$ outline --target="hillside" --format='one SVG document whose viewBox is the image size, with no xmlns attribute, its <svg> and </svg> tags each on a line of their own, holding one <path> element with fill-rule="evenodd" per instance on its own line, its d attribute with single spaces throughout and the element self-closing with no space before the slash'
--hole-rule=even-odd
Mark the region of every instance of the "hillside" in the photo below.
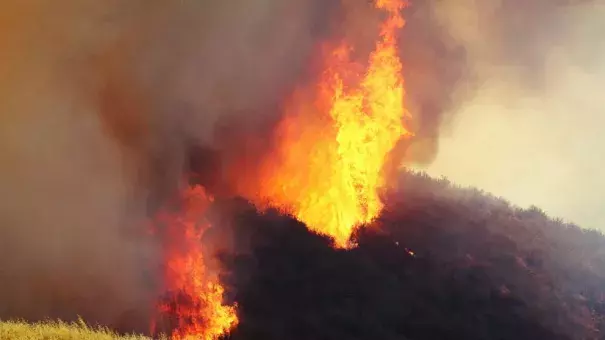
<svg viewBox="0 0 605 340">
<path fill-rule="evenodd" d="M 220 257 L 226 269 L 222 278 L 227 288 L 227 299 L 237 303 L 240 325 L 230 334 L 229 339 L 406 339 L 411 340 L 486 339 L 602 339 L 605 328 L 603 317 L 605 310 L 605 238 L 602 234 L 549 218 L 537 208 L 526 210 L 517 208 L 505 201 L 477 190 L 456 187 L 444 179 L 434 180 L 423 174 L 405 173 L 401 178 L 398 192 L 388 197 L 385 211 L 376 223 L 360 230 L 356 235 L 357 247 L 351 250 L 335 250 L 327 238 L 311 233 L 303 224 L 273 211 L 261 215 L 246 201 L 239 199 L 217 200 L 214 210 L 224 219 L 219 227 L 234 232 L 236 252 L 223 253 Z M 117 336 L 103 331 L 95 333 L 81 325 L 2 323 L 0 327 L 0 339 L 109 339 Z"/>
<path fill-rule="evenodd" d="M 605 238 L 599 232 L 586 230 L 549 218 L 537 208 L 525 210 L 514 207 L 507 202 L 474 189 L 457 188 L 445 180 L 434 180 L 422 174 L 406 174 L 401 179 L 401 192 L 389 197 L 386 211 L 376 225 L 362 230 L 357 236 L 359 247 L 350 251 L 333 250 L 325 238 L 309 233 L 302 224 L 274 213 L 260 216 L 243 202 L 226 204 L 228 212 L 239 211 L 234 222 L 236 230 L 250 249 L 250 253 L 224 257 L 232 271 L 229 277 L 239 309 L 241 324 L 232 335 L 232 339 L 467 339 L 600 339 L 605 328 L 603 321 L 605 280 Z"/>
</svg>

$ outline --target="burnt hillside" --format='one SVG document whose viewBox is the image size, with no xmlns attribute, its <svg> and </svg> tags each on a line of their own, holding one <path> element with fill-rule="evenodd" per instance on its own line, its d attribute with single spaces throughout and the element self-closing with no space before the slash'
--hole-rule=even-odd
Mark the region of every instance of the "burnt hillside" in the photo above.
<svg viewBox="0 0 605 340">
<path fill-rule="evenodd" d="M 550 219 L 537 208 L 526 210 L 516 208 L 505 201 L 472 189 L 456 188 L 445 180 L 434 180 L 422 174 L 403 174 L 399 193 L 388 198 L 388 206 L 380 220 L 357 234 L 358 247 L 348 251 L 332 249 L 328 239 L 312 234 L 300 223 L 275 213 L 260 215 L 241 201 L 224 202 L 221 206 L 229 211 L 236 232 L 249 250 L 238 255 L 224 255 L 223 260 L 231 272 L 225 279 L 233 289 L 231 299 L 237 300 L 241 324 L 231 334 L 231 339 L 466 339 L 600 339 L 605 328 L 602 319 L 605 308 L 603 301 L 605 286 L 605 238 L 599 233 Z"/>
</svg>

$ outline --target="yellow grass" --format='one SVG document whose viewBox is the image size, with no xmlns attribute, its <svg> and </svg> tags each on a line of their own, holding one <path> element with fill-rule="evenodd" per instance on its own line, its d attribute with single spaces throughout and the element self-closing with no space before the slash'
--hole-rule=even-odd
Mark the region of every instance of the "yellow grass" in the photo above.
<svg viewBox="0 0 605 340">
<path fill-rule="evenodd" d="M 91 340 L 150 340 L 150 338 L 136 335 L 124 336 L 120 336 L 113 332 L 105 328 L 99 327 L 93 328 L 88 326 L 82 321 L 75 323 L 69 323 L 58 321 L 50 321 L 35 323 L 29 323 L 18 321 L 0 321 L 0 340 Z"/>
</svg>

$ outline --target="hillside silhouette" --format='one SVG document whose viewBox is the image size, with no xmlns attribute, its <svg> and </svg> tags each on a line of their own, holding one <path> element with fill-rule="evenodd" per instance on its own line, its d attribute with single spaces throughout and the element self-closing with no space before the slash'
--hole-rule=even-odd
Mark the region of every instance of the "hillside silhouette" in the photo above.
<svg viewBox="0 0 605 340">
<path fill-rule="evenodd" d="M 424 174 L 406 172 L 401 175 L 397 190 L 385 197 L 386 207 L 379 220 L 358 230 L 354 237 L 357 246 L 349 250 L 335 249 L 328 238 L 310 232 L 305 225 L 276 211 L 260 212 L 244 199 L 217 199 L 211 213 L 220 219 L 207 235 L 209 241 L 226 242 L 219 256 L 223 271 L 221 278 L 227 290 L 226 301 L 237 304 L 239 324 L 226 338 L 236 340 L 242 339 L 335 340 L 346 339 L 463 340 L 546 340 L 605 339 L 605 237 L 600 233 L 550 218 L 538 208 L 521 209 L 504 200 L 475 189 L 457 187 L 445 179 L 434 179 Z M 135 312 L 116 324 L 105 324 L 92 313 L 83 316 L 92 325 L 102 324 L 121 333 L 148 331 L 149 318 Z M 84 313 L 79 302 L 65 301 L 46 317 L 53 319 Z M 26 334 L 42 329 L 49 334 L 67 331 L 53 324 L 19 325 L 19 331 Z M 0 323 L 0 333 L 14 334 L 16 323 Z M 65 338 L 81 337 L 79 328 L 65 334 Z M 149 276 L 149 283 L 159 281 L 159 277 Z"/>
<path fill-rule="evenodd" d="M 375 224 L 359 230 L 355 237 L 358 247 L 351 250 L 334 250 L 327 238 L 309 232 L 303 224 L 273 211 L 260 214 L 243 200 L 231 200 L 218 203 L 219 209 L 227 215 L 239 241 L 237 248 L 247 250 L 221 256 L 228 273 L 223 277 L 231 292 L 228 298 L 237 302 L 241 324 L 230 334 L 231 339 L 390 339 L 430 340 L 463 339 L 600 339 L 605 329 L 603 321 L 605 280 L 605 239 L 602 234 L 549 218 L 538 208 L 520 209 L 503 200 L 477 190 L 456 187 L 445 179 L 435 180 L 423 174 L 407 173 L 402 175 L 397 193 L 388 196 L 386 210 Z"/>
</svg>

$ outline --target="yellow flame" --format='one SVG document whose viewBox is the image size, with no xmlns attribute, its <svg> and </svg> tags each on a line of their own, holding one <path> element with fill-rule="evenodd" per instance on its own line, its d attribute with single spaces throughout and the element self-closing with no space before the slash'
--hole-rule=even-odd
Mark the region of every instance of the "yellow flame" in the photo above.
<svg viewBox="0 0 605 340">
<path fill-rule="evenodd" d="M 383 168 L 389 154 L 401 138 L 409 133 L 403 124 L 405 114 L 403 78 L 401 74 L 402 66 L 397 53 L 396 31 L 405 24 L 400 12 L 405 4 L 400 0 L 376 0 L 375 6 L 388 12 L 388 18 L 382 23 L 380 37 L 372 54 L 364 75 L 360 77 L 353 72 L 361 67 L 350 60 L 350 47 L 345 44 L 340 45 L 328 54 L 324 71 L 320 84 L 314 89 L 316 99 L 312 104 L 302 96 L 296 96 L 278 130 L 278 142 L 280 146 L 277 156 L 266 161 L 262 171 L 260 188 L 255 194 L 257 203 L 277 207 L 291 213 L 314 231 L 331 236 L 338 247 L 348 247 L 351 234 L 357 226 L 373 221 L 384 207 L 379 194 L 386 184 Z"/>
<path fill-rule="evenodd" d="M 161 216 L 162 221 L 166 223 L 167 232 L 166 257 L 166 283 L 168 291 L 177 292 L 185 296 L 189 300 L 185 303 L 176 300 L 171 303 L 164 303 L 160 305 L 160 311 L 169 314 L 176 319 L 177 326 L 170 337 L 174 340 L 188 339 L 209 340 L 215 340 L 228 333 L 238 322 L 235 307 L 223 304 L 224 289 L 216 275 L 208 270 L 203 253 L 201 238 L 208 225 L 204 221 L 204 216 L 211 198 L 206 193 L 203 187 L 195 186 L 184 191 L 184 207 L 178 214 L 165 214 Z"/>
</svg>

